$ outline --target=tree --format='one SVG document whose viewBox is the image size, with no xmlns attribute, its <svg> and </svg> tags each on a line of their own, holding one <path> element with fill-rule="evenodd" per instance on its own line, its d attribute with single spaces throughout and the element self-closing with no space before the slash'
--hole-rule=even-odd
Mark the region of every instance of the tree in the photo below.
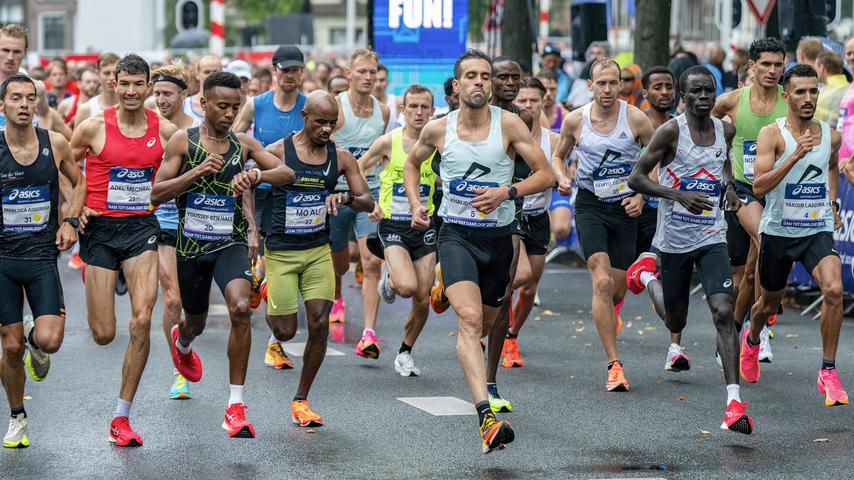
<svg viewBox="0 0 854 480">
<path fill-rule="evenodd" d="M 502 54 L 517 60 L 530 70 L 533 51 L 533 35 L 529 12 L 529 0 L 504 0 L 504 8 L 501 29 L 501 42 Z"/>
<path fill-rule="evenodd" d="M 671 13 L 671 0 L 636 0 L 636 19 L 634 55 L 635 61 L 643 70 L 655 65 L 666 65 L 669 60 L 669 36 Z"/>
</svg>

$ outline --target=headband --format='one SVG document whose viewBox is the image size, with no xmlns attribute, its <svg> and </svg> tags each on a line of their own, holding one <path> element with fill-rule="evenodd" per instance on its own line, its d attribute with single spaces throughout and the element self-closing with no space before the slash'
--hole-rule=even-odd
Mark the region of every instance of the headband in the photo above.
<svg viewBox="0 0 854 480">
<path fill-rule="evenodd" d="M 165 81 L 170 82 L 178 86 L 181 90 L 185 90 L 188 88 L 185 82 L 178 78 L 168 75 L 162 73 L 157 75 L 153 81 L 154 84 L 161 81 Z"/>
</svg>

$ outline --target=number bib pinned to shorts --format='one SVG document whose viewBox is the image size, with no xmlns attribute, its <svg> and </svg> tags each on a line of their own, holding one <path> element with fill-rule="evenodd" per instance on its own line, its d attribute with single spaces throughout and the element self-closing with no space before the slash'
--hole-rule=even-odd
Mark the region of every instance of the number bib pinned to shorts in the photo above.
<svg viewBox="0 0 854 480">
<path fill-rule="evenodd" d="M 619 201 L 626 197 L 630 196 L 634 193 L 628 186 L 628 179 L 633 167 L 627 163 L 607 167 L 603 166 L 593 172 L 594 195 L 602 201 L 611 203 Z"/>
<path fill-rule="evenodd" d="M 111 210 L 130 211 L 149 211 L 152 186 L 153 168 L 130 168 L 115 166 L 110 169 L 107 199 L 107 208 Z"/>
<path fill-rule="evenodd" d="M 319 232 L 326 228 L 326 220 L 327 214 L 326 199 L 329 193 L 325 192 L 308 193 L 302 192 L 288 192 L 286 200 L 285 234 L 307 234 Z"/>
<path fill-rule="evenodd" d="M 392 203 L 390 215 L 390 220 L 398 220 L 409 221 L 413 217 L 403 183 L 394 183 L 392 191 Z M 420 184 L 419 196 L 421 205 L 427 207 L 429 199 L 430 185 Z"/>
<path fill-rule="evenodd" d="M 681 203 L 674 201 L 673 203 L 672 218 L 688 223 L 702 225 L 715 225 L 718 216 L 720 195 L 721 191 L 720 183 L 716 180 L 700 179 L 685 177 L 680 178 L 680 190 L 688 192 L 698 192 L 707 194 L 714 207 L 710 210 L 705 210 L 699 214 L 690 213 Z"/>
<path fill-rule="evenodd" d="M 754 180 L 755 163 L 756 157 L 756 141 L 749 141 L 745 140 L 743 144 L 743 174 L 746 179 L 751 182 Z"/>
<path fill-rule="evenodd" d="M 234 212 L 235 206 L 233 197 L 220 195 L 209 195 L 193 192 L 187 198 L 183 227 L 183 235 L 188 238 L 203 241 L 214 241 L 227 239 L 233 233 Z"/>
<path fill-rule="evenodd" d="M 447 215 L 445 221 L 469 227 L 482 228 L 496 227 L 498 223 L 498 208 L 487 214 L 481 213 L 471 205 L 472 200 L 479 195 L 473 190 L 483 187 L 496 187 L 498 183 L 490 182 L 483 182 L 461 179 L 455 179 L 450 181 L 448 192 L 445 197 L 447 202 Z"/>
<path fill-rule="evenodd" d="M 540 193 L 524 196 L 522 211 L 524 216 L 534 216 L 544 214 L 546 210 L 546 192 L 540 192 Z"/>
<path fill-rule="evenodd" d="M 781 225 L 787 227 L 812 228 L 825 226 L 825 217 L 828 204 L 826 192 L 826 185 L 818 183 L 805 183 L 803 184 L 786 184 L 785 189 L 783 211 Z"/>
<path fill-rule="evenodd" d="M 2 204 L 3 230 L 17 233 L 42 231 L 47 228 L 51 208 L 50 203 L 50 191 L 47 185 L 42 186 L 20 187 L 10 187 L 2 189 Z"/>
</svg>

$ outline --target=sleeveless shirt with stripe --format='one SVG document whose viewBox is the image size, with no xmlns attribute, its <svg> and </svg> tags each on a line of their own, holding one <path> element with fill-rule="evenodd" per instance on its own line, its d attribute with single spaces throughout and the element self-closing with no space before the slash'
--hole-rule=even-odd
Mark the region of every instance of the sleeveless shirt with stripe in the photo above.
<svg viewBox="0 0 854 480">
<path fill-rule="evenodd" d="M 403 134 L 404 126 L 391 131 L 391 148 L 388 162 L 379 175 L 380 183 L 379 204 L 383 211 L 385 218 L 396 221 L 404 221 L 408 222 L 413 218 L 404 186 L 404 165 L 408 156 L 403 147 Z M 420 170 L 420 190 L 419 195 L 422 204 L 428 207 L 428 215 L 432 216 L 434 211 L 433 196 L 435 188 L 435 173 L 432 168 L 432 161 L 436 151 L 422 162 Z"/>
<path fill-rule="evenodd" d="M 345 91 L 339 94 L 343 115 L 345 120 L 343 126 L 333 134 L 333 139 L 338 147 L 349 151 L 358 160 L 385 131 L 385 126 L 380 103 L 375 97 L 371 96 L 373 108 L 371 116 L 365 118 L 356 116 L 352 109 L 349 93 Z M 378 164 L 365 174 L 368 187 L 375 199 L 378 197 L 380 185 L 379 176 L 382 167 Z M 350 190 L 347 182 L 343 175 L 339 178 L 336 190 L 341 191 Z"/>
</svg>

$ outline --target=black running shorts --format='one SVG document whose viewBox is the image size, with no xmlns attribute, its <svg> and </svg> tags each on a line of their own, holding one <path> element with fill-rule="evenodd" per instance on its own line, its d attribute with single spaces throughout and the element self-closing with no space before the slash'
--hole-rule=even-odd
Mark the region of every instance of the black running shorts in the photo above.
<svg viewBox="0 0 854 480">
<path fill-rule="evenodd" d="M 399 246 L 405 249 L 409 254 L 411 259 L 414 261 L 437 251 L 437 238 L 435 229 L 431 227 L 423 231 L 412 228 L 410 222 L 406 221 L 397 221 L 384 219 L 379 222 L 378 231 L 378 236 L 383 248 L 384 249 L 393 246 Z"/>
<path fill-rule="evenodd" d="M 172 248 L 176 248 L 177 238 L 177 230 L 167 229 L 161 229 L 160 234 L 158 240 L 159 245 L 167 246 Z"/>
<path fill-rule="evenodd" d="M 745 266 L 751 242 L 751 237 L 741 225 L 737 217 L 737 214 L 733 212 L 723 212 L 727 223 L 727 230 L 726 235 L 731 267 L 736 267 Z"/>
<path fill-rule="evenodd" d="M 117 271 L 123 262 L 151 250 L 157 250 L 157 244 L 160 233 L 159 223 L 154 215 L 121 218 L 101 217 L 91 218 L 83 234 L 80 235 L 80 257 L 86 264 Z"/>
<path fill-rule="evenodd" d="M 759 267 L 760 283 L 763 289 L 770 291 L 779 291 L 786 287 L 788 278 L 794 262 L 801 262 L 805 269 L 812 275 L 813 271 L 823 258 L 830 255 L 839 256 L 833 241 L 832 232 L 820 232 L 810 236 L 790 238 L 765 234 L 761 234 L 759 258 Z"/>
<path fill-rule="evenodd" d="M 551 234 L 550 227 L 550 219 L 548 213 L 530 216 L 522 215 L 520 220 L 516 221 L 516 232 L 521 238 L 529 255 L 545 255 L 547 252 Z"/>
<path fill-rule="evenodd" d="M 695 265 L 696 265 L 707 299 L 716 294 L 733 294 L 733 285 L 728 258 L 727 246 L 723 243 L 718 243 L 701 247 L 689 252 L 678 254 L 659 252 L 661 272 L 661 279 L 665 309 L 669 312 L 682 312 L 688 310 L 691 285 L 691 281 Z"/>
<path fill-rule="evenodd" d="M 24 293 L 34 318 L 47 315 L 65 316 L 65 310 L 63 296 L 56 259 L 30 260 L 0 258 L 0 325 L 7 326 L 21 322 L 23 318 Z"/>
<path fill-rule="evenodd" d="M 439 236 L 439 259 L 441 266 L 443 284 L 446 288 L 460 281 L 472 281 L 480 287 L 482 304 L 493 307 L 499 307 L 503 299 L 509 278 L 510 265 L 513 258 L 512 232 L 510 228 L 488 229 L 471 228 L 447 223 L 442 226 Z M 483 232 L 478 230 L 488 230 Z"/>
<path fill-rule="evenodd" d="M 193 258 L 184 258 L 178 257 L 177 266 L 177 271 L 180 294 L 183 308 L 186 313 L 193 315 L 205 314 L 209 307 L 209 298 L 212 281 L 215 280 L 220 289 L 224 294 L 226 286 L 234 279 L 243 279 L 251 283 L 252 277 L 248 256 L 247 246 L 242 244 L 233 244 L 223 249 Z"/>
<path fill-rule="evenodd" d="M 575 224 L 583 255 L 586 261 L 596 253 L 605 252 L 609 257 L 611 266 L 616 269 L 625 270 L 633 263 L 636 258 L 635 252 L 637 239 L 638 220 L 627 215 L 620 202 L 610 203 L 600 201 L 594 194 L 586 190 L 580 189 L 577 195 L 575 207 Z"/>
</svg>

